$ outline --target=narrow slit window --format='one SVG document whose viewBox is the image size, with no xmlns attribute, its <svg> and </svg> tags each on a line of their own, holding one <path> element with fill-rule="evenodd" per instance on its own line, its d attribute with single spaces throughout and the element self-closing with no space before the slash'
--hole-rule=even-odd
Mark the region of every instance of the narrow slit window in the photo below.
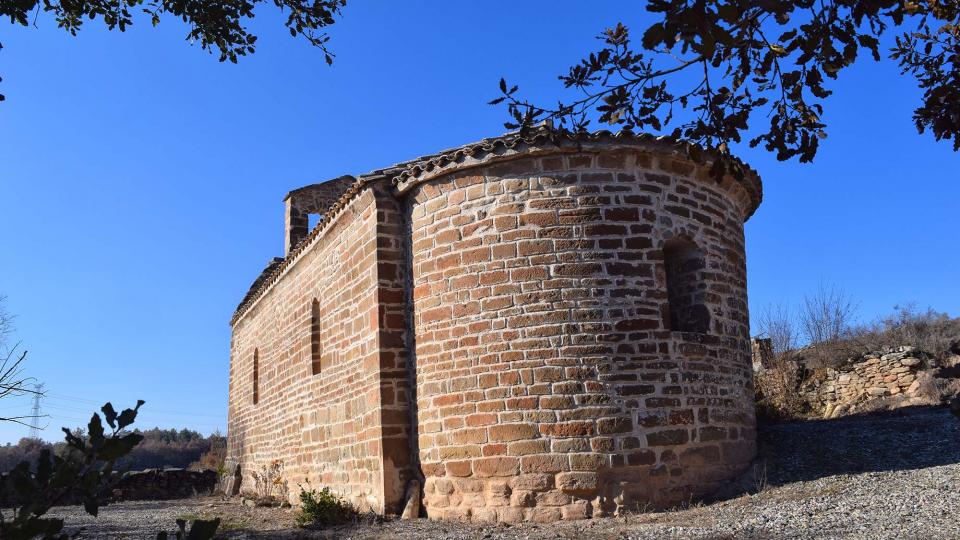
<svg viewBox="0 0 960 540">
<path fill-rule="evenodd" d="M 663 247 L 667 289 L 670 329 L 674 331 L 701 333 L 708 333 L 710 326 L 710 313 L 704 301 L 707 286 L 703 275 L 706 267 L 704 254 L 694 242 L 686 239 L 671 239 L 665 243 Z"/>
<path fill-rule="evenodd" d="M 253 370 L 252 387 L 253 403 L 257 404 L 259 400 L 259 358 L 258 349 L 255 349 L 253 359 Z"/>
<path fill-rule="evenodd" d="M 318 299 L 313 299 L 311 307 L 310 340 L 311 338 L 311 366 L 312 374 L 316 375 L 321 373 L 321 342 L 320 319 L 321 315 L 320 310 L 320 305 Z"/>
</svg>

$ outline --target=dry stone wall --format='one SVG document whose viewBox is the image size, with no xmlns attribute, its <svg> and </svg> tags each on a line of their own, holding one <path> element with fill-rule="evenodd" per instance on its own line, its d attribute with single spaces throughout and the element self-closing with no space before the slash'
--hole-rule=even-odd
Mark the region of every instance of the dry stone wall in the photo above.
<svg viewBox="0 0 960 540">
<path fill-rule="evenodd" d="M 825 382 L 821 384 L 819 391 L 820 400 L 824 403 L 824 417 L 833 417 L 849 412 L 862 402 L 872 399 L 890 396 L 898 396 L 913 397 L 920 387 L 919 372 L 923 370 L 925 362 L 913 347 L 900 347 L 883 353 L 871 353 L 864 356 L 862 361 L 845 366 L 839 370 L 828 369 Z"/>
</svg>

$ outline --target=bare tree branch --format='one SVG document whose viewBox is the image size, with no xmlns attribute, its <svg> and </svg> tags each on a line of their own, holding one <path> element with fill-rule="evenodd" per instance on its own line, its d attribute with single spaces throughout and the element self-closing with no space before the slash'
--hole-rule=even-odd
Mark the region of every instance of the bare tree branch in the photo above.
<svg viewBox="0 0 960 540">
<path fill-rule="evenodd" d="M 857 307 L 851 296 L 835 285 L 827 286 L 822 283 L 814 294 L 806 296 L 800 314 L 800 325 L 810 348 L 821 363 L 835 358 L 841 347 L 850 347 L 842 341 L 850 335 Z"/>
</svg>

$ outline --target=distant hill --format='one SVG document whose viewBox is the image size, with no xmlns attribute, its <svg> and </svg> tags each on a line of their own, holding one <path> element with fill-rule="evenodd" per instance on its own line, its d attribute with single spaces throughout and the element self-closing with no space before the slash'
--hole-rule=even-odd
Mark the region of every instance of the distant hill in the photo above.
<svg viewBox="0 0 960 540">
<path fill-rule="evenodd" d="M 156 428 L 143 431 L 135 430 L 143 435 L 144 439 L 121 464 L 121 468 L 128 468 L 133 471 L 149 469 L 170 468 L 188 468 L 217 470 L 222 464 L 226 443 L 225 437 L 217 433 L 204 437 L 201 433 L 187 429 L 165 429 Z M 0 447 L 0 472 L 7 472 L 22 461 L 35 462 L 43 449 L 51 449 L 54 453 L 62 451 L 64 443 L 50 443 L 34 439 L 23 438 L 16 444 L 8 444 Z"/>
</svg>

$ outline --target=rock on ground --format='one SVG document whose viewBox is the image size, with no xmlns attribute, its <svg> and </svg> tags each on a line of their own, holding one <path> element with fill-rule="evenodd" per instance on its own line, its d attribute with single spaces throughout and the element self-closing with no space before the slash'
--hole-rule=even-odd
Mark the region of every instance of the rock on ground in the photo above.
<svg viewBox="0 0 960 540">
<path fill-rule="evenodd" d="M 530 539 L 646 539 L 679 538 L 712 539 L 749 538 L 897 539 L 901 538 L 960 539 L 960 421 L 945 408 L 919 407 L 872 415 L 764 426 L 760 431 L 761 456 L 757 461 L 755 477 L 747 481 L 756 492 L 681 510 L 545 525 L 485 525 L 415 520 L 395 520 L 380 522 L 366 518 L 359 523 L 318 531 L 306 531 L 293 528 L 294 509 L 250 508 L 214 497 L 162 502 L 123 502 L 103 508 L 99 518 L 91 518 L 75 507 L 58 508 L 54 513 L 65 517 L 72 530 L 83 527 L 82 538 L 156 538 L 156 532 L 165 528 L 172 532 L 175 518 L 221 517 L 223 538 L 305 538 L 405 540 Z"/>
</svg>

